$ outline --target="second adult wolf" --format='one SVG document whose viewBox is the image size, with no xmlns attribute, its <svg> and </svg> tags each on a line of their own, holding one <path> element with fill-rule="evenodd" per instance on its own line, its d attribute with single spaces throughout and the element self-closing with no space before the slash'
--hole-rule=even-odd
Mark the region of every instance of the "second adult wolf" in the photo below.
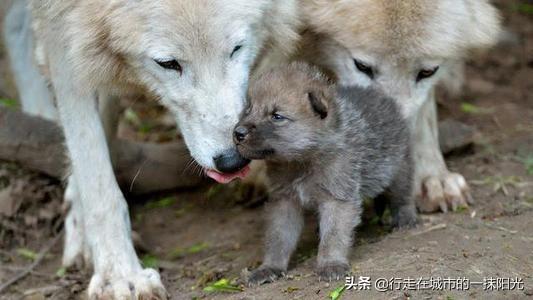
<svg viewBox="0 0 533 300">
<path fill-rule="evenodd" d="M 252 273 L 248 283 L 259 284 L 273 281 L 286 271 L 290 257 L 296 246 L 303 224 L 303 208 L 313 208 L 319 210 L 320 224 L 320 243 L 318 257 L 318 275 L 325 280 L 338 279 L 349 271 L 348 252 L 352 243 L 353 228 L 360 223 L 362 199 L 387 195 L 390 202 L 393 226 L 398 227 L 414 226 L 418 220 L 411 190 L 411 161 L 409 151 L 409 134 L 406 123 L 394 101 L 370 89 L 354 88 L 336 88 L 318 70 L 303 63 L 294 63 L 264 74 L 252 84 L 249 94 L 249 107 L 235 129 L 235 140 L 239 153 L 249 159 L 266 160 L 268 177 L 270 181 L 272 201 L 267 208 L 268 217 L 266 239 L 266 252 L 262 266 Z"/>
</svg>

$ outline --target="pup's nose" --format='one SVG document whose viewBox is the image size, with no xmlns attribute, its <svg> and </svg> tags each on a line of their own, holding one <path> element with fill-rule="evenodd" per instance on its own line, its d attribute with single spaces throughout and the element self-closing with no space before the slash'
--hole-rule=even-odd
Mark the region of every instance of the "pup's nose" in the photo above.
<svg viewBox="0 0 533 300">
<path fill-rule="evenodd" d="M 215 165 L 218 171 L 225 173 L 234 173 L 239 171 L 250 163 L 250 160 L 246 159 L 240 155 L 236 149 L 231 149 L 218 156 L 214 158 Z"/>
<path fill-rule="evenodd" d="M 249 131 L 248 127 L 244 126 L 239 126 L 235 128 L 234 133 L 235 140 L 238 142 L 240 142 L 244 141 L 249 133 Z"/>
</svg>

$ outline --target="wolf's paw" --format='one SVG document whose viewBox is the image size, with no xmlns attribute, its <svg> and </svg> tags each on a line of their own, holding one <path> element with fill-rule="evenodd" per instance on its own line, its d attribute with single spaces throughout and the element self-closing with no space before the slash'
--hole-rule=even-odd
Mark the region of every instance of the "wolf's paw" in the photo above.
<svg viewBox="0 0 533 300">
<path fill-rule="evenodd" d="M 167 293 L 161 282 L 159 274 L 154 269 L 144 269 L 139 272 L 131 274 L 128 274 L 128 277 L 108 278 L 98 274 L 93 275 L 89 285 L 88 292 L 90 300 L 106 300 L 111 299 L 126 300 L 165 300 L 168 298 Z"/>
<path fill-rule="evenodd" d="M 91 254 L 85 239 L 85 232 L 82 219 L 80 213 L 71 206 L 75 197 L 79 197 L 75 185 L 70 181 L 65 192 L 64 198 L 65 198 L 64 210 L 68 210 L 65 222 L 65 235 L 64 248 L 62 260 L 62 265 L 65 267 L 70 268 L 74 267 L 80 270 L 92 267 L 91 264 Z"/>
<path fill-rule="evenodd" d="M 338 263 L 328 263 L 318 267 L 317 272 L 320 281 L 336 281 L 343 279 L 348 274 L 350 270 L 350 266 L 345 263 L 340 262 Z"/>
<path fill-rule="evenodd" d="M 418 217 L 415 206 L 406 206 L 401 208 L 397 213 L 393 214 L 392 221 L 392 227 L 399 230 L 404 229 L 408 229 L 416 227 L 420 223 L 420 219 Z"/>
<path fill-rule="evenodd" d="M 62 260 L 62 265 L 67 268 L 75 268 L 79 270 L 87 269 L 92 267 L 91 262 L 91 257 L 90 252 L 84 240 L 83 231 L 80 231 L 80 229 L 73 225 L 69 225 L 68 216 L 65 225 L 66 229 L 65 238 L 64 248 Z"/>
<path fill-rule="evenodd" d="M 281 269 L 266 267 L 260 267 L 252 272 L 247 281 L 248 285 L 250 286 L 263 285 L 261 284 L 271 283 L 280 278 L 285 276 L 285 272 Z"/>
<path fill-rule="evenodd" d="M 474 203 L 467 183 L 463 176 L 457 173 L 446 172 L 439 176 L 429 176 L 416 183 L 419 185 L 419 191 L 417 193 L 417 206 L 421 212 L 434 212 L 440 210 L 447 213 L 450 208 L 454 211 L 459 207 Z"/>
</svg>

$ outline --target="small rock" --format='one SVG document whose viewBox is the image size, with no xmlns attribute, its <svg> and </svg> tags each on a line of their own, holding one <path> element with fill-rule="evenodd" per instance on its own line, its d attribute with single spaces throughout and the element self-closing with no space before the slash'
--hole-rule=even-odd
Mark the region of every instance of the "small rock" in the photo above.
<svg viewBox="0 0 533 300">
<path fill-rule="evenodd" d="M 11 217 L 15 215 L 19 209 L 21 205 L 22 201 L 22 197 L 17 194 L 13 185 L 11 185 L 6 188 L 0 191 L 0 214 L 7 217 Z"/>
<path fill-rule="evenodd" d="M 512 46 L 518 46 L 520 43 L 521 38 L 520 37 L 516 32 L 512 31 L 508 28 L 504 28 L 500 33 L 500 34 L 498 38 L 498 42 L 499 46 L 509 47 Z"/>
<path fill-rule="evenodd" d="M 454 120 L 448 119 L 439 123 L 439 140 L 441 151 L 445 154 L 464 148 L 474 142 L 477 132 L 475 128 L 466 124 Z"/>
</svg>

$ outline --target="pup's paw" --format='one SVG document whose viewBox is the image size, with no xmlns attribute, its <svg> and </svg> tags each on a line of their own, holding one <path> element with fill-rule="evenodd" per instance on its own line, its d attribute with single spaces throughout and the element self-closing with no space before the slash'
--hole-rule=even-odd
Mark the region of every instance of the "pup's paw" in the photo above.
<svg viewBox="0 0 533 300">
<path fill-rule="evenodd" d="M 415 206 L 408 207 L 410 206 L 406 206 L 399 209 L 401 210 L 392 215 L 392 222 L 391 224 L 393 228 L 397 230 L 414 228 L 420 223 L 420 219 L 418 217 Z"/>
<path fill-rule="evenodd" d="M 273 282 L 280 278 L 285 276 L 285 272 L 280 269 L 268 267 L 260 267 L 253 271 L 248 278 L 247 282 L 249 286 L 253 286 L 260 285 Z"/>
<path fill-rule="evenodd" d="M 159 274 L 154 269 L 144 269 L 139 272 L 130 274 L 126 277 L 111 278 L 107 278 L 99 274 L 93 275 L 89 285 L 88 292 L 90 300 L 128 299 L 141 300 L 164 300 L 168 299 L 167 293 L 161 282 Z"/>
<path fill-rule="evenodd" d="M 440 175 L 429 176 L 416 183 L 419 185 L 419 190 L 417 193 L 417 206 L 421 212 L 434 212 L 440 210 L 447 213 L 450 208 L 454 211 L 458 208 L 468 206 L 468 204 L 473 204 L 473 199 L 470 193 L 469 187 L 464 177 L 457 173 L 452 173 L 447 171 Z"/>
<path fill-rule="evenodd" d="M 350 267 L 348 264 L 339 262 L 340 263 L 328 263 L 318 267 L 317 272 L 320 281 L 337 281 L 343 279 L 350 271 Z"/>
</svg>

